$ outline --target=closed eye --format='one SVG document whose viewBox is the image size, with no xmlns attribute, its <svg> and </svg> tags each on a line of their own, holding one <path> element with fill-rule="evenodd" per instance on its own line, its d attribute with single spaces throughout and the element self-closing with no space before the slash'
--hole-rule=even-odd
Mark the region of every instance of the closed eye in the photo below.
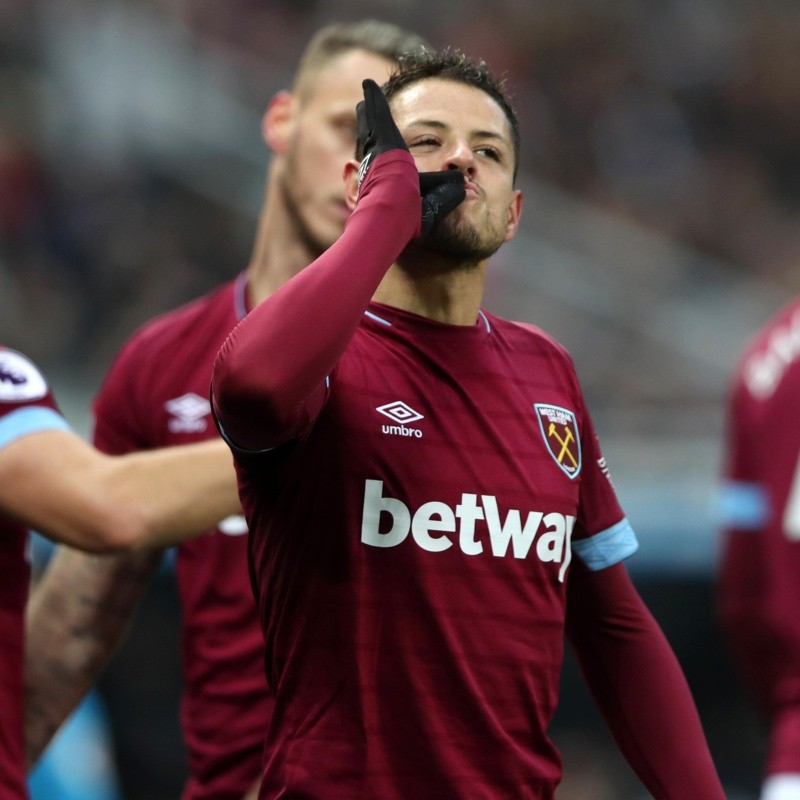
<svg viewBox="0 0 800 800">
<path fill-rule="evenodd" d="M 409 143 L 409 148 L 422 147 L 435 147 L 439 146 L 440 142 L 436 137 L 430 136 L 425 136 L 416 139 Z"/>
<path fill-rule="evenodd" d="M 484 145 L 477 148 L 476 152 L 480 153 L 492 160 L 499 162 L 503 162 L 503 157 L 500 151 L 493 147 L 486 145 Z"/>
</svg>

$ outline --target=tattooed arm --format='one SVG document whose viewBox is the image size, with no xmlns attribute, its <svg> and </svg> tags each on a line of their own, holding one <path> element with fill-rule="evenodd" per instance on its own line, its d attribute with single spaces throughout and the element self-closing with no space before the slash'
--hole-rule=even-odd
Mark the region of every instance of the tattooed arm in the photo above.
<svg viewBox="0 0 800 800">
<path fill-rule="evenodd" d="M 149 550 L 118 556 L 95 556 L 60 547 L 32 596 L 27 608 L 25 674 L 26 698 L 26 748 L 29 767 L 35 763 L 60 726 L 90 688 L 109 661 L 121 640 L 136 607 L 162 556 L 162 550 Z"/>
</svg>

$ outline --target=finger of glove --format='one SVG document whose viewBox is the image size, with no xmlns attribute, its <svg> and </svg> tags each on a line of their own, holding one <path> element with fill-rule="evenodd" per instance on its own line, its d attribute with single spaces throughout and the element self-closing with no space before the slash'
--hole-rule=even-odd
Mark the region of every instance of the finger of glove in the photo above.
<svg viewBox="0 0 800 800">
<path fill-rule="evenodd" d="M 466 193 L 462 175 L 458 172 L 451 172 L 446 179 L 443 173 L 420 173 L 420 184 L 430 187 L 422 196 L 422 212 L 421 235 L 427 234 L 432 230 L 465 199 Z M 423 179 L 423 176 L 431 176 Z"/>
<path fill-rule="evenodd" d="M 362 82 L 362 88 L 364 92 L 366 119 L 377 154 L 393 149 L 408 149 L 402 136 L 394 121 L 387 101 L 381 89 L 374 80 L 367 79 Z"/>
<path fill-rule="evenodd" d="M 369 140 L 370 130 L 369 124 L 367 120 L 366 105 L 364 100 L 358 102 L 356 109 L 356 138 L 359 146 L 358 149 L 363 155 L 366 151 L 366 147 L 370 144 Z"/>
<path fill-rule="evenodd" d="M 420 192 L 422 196 L 442 185 L 450 184 L 464 187 L 464 175 L 458 170 L 452 169 L 450 170 L 431 172 L 423 172 L 419 173 Z"/>
</svg>

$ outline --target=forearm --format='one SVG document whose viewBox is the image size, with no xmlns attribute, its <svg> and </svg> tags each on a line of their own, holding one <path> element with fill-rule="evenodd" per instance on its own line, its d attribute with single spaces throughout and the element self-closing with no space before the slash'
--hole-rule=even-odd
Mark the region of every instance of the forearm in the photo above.
<svg viewBox="0 0 800 800">
<path fill-rule="evenodd" d="M 636 592 L 621 564 L 593 574 L 577 563 L 572 566 L 568 591 L 567 631 L 589 688 L 623 754 L 656 800 L 684 800 L 691 797 L 706 800 L 724 800 L 724 794 L 709 752 L 698 714 L 683 673 L 665 637 Z"/>
<path fill-rule="evenodd" d="M 149 551 L 126 557 L 92 556 L 62 547 L 58 550 L 28 604 L 26 624 L 25 690 L 26 694 L 26 747 L 29 766 L 35 762 L 60 726 L 103 670 L 122 638 L 135 607 L 157 566 L 161 556 L 160 551 Z"/>
<path fill-rule="evenodd" d="M 132 548 L 169 546 L 213 527 L 224 518 L 241 512 L 235 473 L 229 448 L 222 440 L 166 448 L 110 458 L 101 483 L 105 499 L 114 511 L 115 520 L 109 522 L 112 534 L 115 526 L 124 531 L 118 534 L 120 544 Z M 123 530 L 126 510 L 139 522 Z"/>
<path fill-rule="evenodd" d="M 218 354 L 212 383 L 215 411 L 227 435 L 239 445 L 258 449 L 275 445 L 297 434 L 307 420 L 305 402 L 331 372 L 353 336 L 364 311 L 384 275 L 420 226 L 419 176 L 408 152 L 394 150 L 378 158 L 368 172 L 357 206 L 346 225 L 343 235 L 332 247 L 251 312 L 232 332 Z"/>
<path fill-rule="evenodd" d="M 240 511 L 231 453 L 221 440 L 120 456 L 105 456 L 72 432 L 51 429 L 25 437 L 5 447 L 0 468 L 0 508 L 53 539 L 77 548 L 98 552 L 170 544 L 214 526 L 219 520 Z"/>
</svg>

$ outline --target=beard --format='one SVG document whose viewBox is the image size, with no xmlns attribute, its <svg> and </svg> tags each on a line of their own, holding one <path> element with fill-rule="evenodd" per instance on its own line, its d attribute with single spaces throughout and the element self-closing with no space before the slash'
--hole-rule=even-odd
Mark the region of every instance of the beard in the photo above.
<svg viewBox="0 0 800 800">
<path fill-rule="evenodd" d="M 505 241 L 505 226 L 499 226 L 492 218 L 486 217 L 487 223 L 483 231 L 472 221 L 464 218 L 459 212 L 462 208 L 458 208 L 441 221 L 438 226 L 417 241 L 412 243 L 417 250 L 443 258 L 448 261 L 458 263 L 465 268 L 473 267 L 492 256 Z"/>
</svg>

